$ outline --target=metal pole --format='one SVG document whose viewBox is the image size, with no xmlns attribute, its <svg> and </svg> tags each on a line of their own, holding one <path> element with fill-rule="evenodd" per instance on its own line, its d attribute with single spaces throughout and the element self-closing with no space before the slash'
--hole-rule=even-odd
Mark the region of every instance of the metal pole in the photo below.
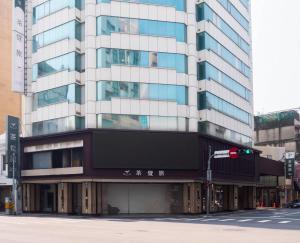
<svg viewBox="0 0 300 243">
<path fill-rule="evenodd" d="M 209 145 L 208 161 L 207 170 L 207 190 L 206 207 L 206 212 L 207 216 L 209 215 L 210 211 L 210 184 L 212 180 L 211 173 L 211 160 L 212 156 L 211 151 L 211 146 Z"/>
<path fill-rule="evenodd" d="M 287 177 L 286 172 L 286 159 L 284 162 L 284 183 L 285 197 L 285 207 L 287 204 L 287 192 L 286 179 L 286 175 Z"/>
</svg>

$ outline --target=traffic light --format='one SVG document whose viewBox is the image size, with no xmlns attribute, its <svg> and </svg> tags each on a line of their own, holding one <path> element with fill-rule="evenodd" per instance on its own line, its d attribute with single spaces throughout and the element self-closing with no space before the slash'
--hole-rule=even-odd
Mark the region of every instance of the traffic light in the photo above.
<svg viewBox="0 0 300 243">
<path fill-rule="evenodd" d="M 238 149 L 237 153 L 238 153 L 239 156 L 248 155 L 252 155 L 253 154 L 253 150 L 251 149 Z"/>
</svg>

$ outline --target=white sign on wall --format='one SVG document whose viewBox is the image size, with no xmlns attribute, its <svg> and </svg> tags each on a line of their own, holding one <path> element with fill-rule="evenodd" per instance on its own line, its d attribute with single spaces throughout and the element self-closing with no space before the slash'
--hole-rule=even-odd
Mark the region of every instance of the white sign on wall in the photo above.
<svg viewBox="0 0 300 243">
<path fill-rule="evenodd" d="M 12 35 L 13 39 L 12 56 L 13 61 L 12 82 L 12 91 L 23 93 L 24 91 L 24 72 L 25 64 L 24 66 L 25 54 L 24 44 L 25 42 L 25 31 L 24 27 L 25 23 L 25 0 L 14 0 L 13 11 L 13 24 Z"/>
</svg>

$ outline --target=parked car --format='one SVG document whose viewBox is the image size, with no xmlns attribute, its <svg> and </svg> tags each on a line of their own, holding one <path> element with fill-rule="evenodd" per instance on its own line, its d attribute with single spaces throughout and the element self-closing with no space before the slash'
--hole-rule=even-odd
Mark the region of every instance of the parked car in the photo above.
<svg viewBox="0 0 300 243">
<path fill-rule="evenodd" d="M 300 208 L 300 200 L 294 200 L 290 202 L 287 204 L 288 209 L 289 208 Z"/>
</svg>

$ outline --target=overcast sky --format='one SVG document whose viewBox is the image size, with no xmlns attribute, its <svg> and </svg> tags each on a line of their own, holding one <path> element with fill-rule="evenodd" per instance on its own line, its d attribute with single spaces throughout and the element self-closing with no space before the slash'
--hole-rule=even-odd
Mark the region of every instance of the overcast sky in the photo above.
<svg viewBox="0 0 300 243">
<path fill-rule="evenodd" d="M 300 107 L 300 0 L 252 0 L 252 30 L 253 52 L 254 105 L 255 115 L 257 112 L 264 113 L 284 109 Z"/>
</svg>

